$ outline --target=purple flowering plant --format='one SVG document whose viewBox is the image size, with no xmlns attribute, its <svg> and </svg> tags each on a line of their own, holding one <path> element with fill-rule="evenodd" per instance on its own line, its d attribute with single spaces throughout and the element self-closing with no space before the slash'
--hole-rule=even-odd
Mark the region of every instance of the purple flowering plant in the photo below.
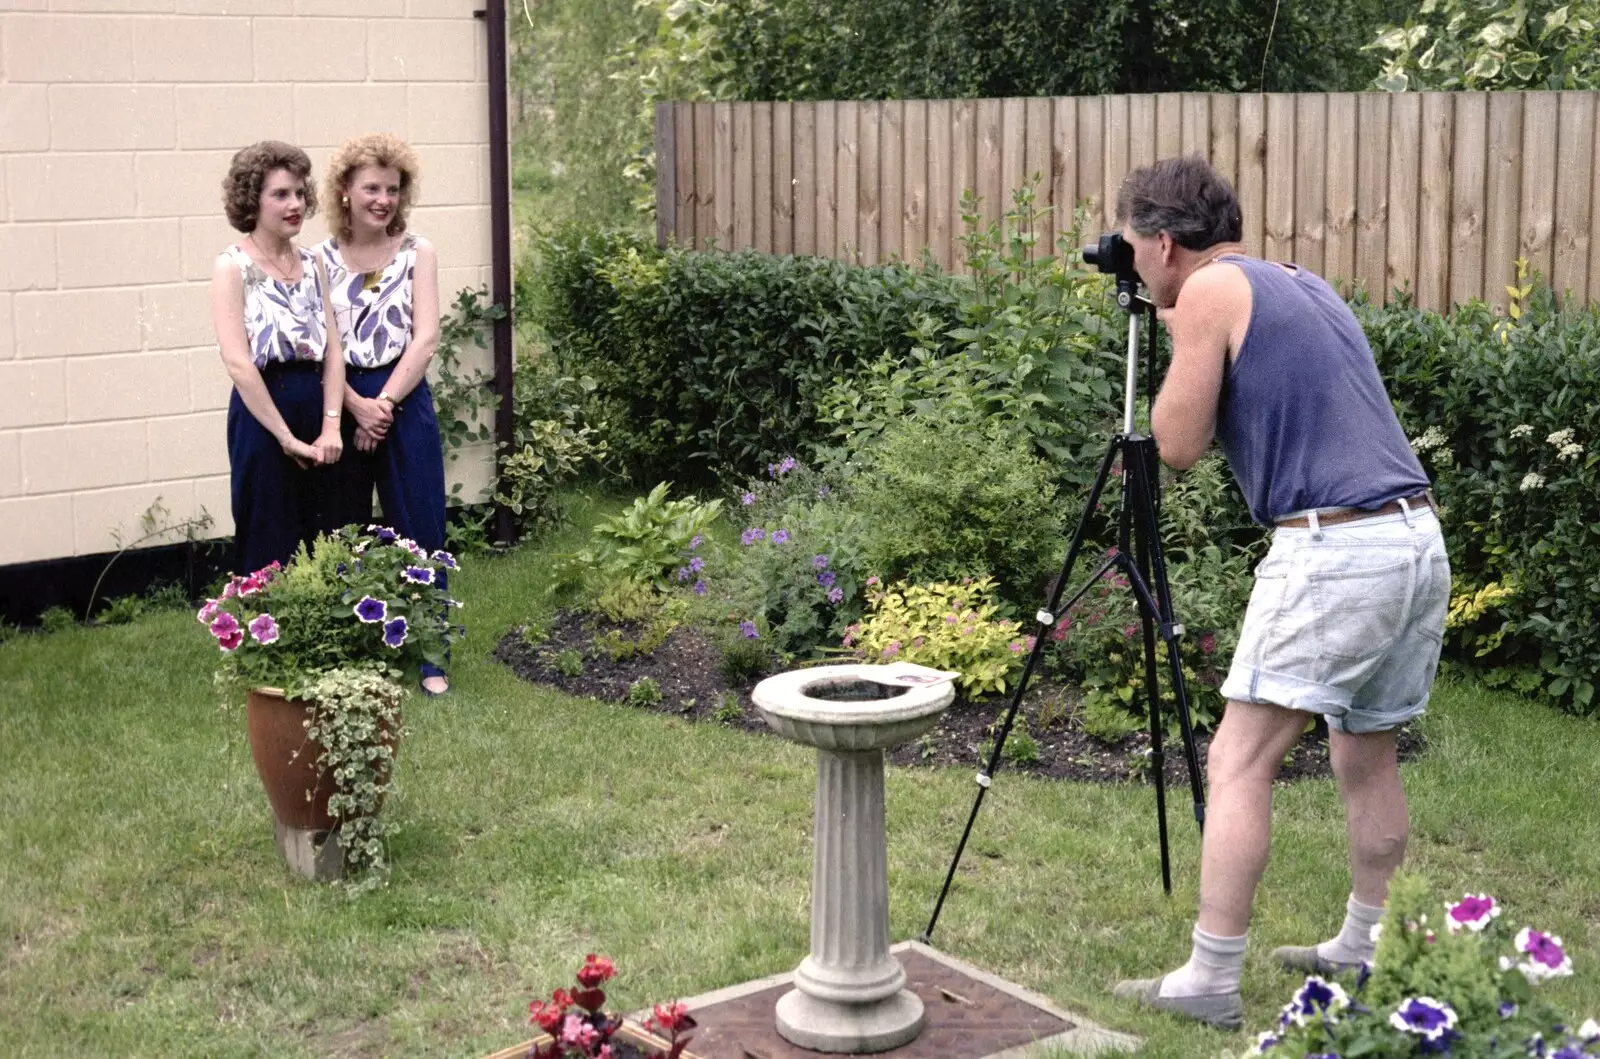
<svg viewBox="0 0 1600 1059">
<path fill-rule="evenodd" d="M 742 521 L 737 548 L 730 548 L 720 564 L 719 607 L 735 615 L 735 628 L 741 621 L 760 628 L 762 642 L 785 659 L 813 657 L 836 647 L 846 628 L 862 614 L 860 555 L 864 526 L 847 502 L 847 491 L 833 489 L 822 472 L 786 454 L 770 461 L 759 475 L 734 492 L 740 498 L 739 517 Z"/>
<path fill-rule="evenodd" d="M 196 615 L 219 649 L 218 677 L 227 695 L 239 687 L 274 687 L 297 699 L 323 674 L 335 669 L 369 669 L 397 679 L 423 662 L 443 664 L 449 647 L 464 631 L 453 619 L 457 604 L 447 593 L 448 574 L 458 566 L 453 554 L 440 550 L 429 552 L 387 527 L 351 525 L 302 545 L 286 566 L 275 563 L 249 574 L 231 576 L 217 597 L 206 602 Z"/>
<path fill-rule="evenodd" d="M 1311 975 L 1247 1054 L 1289 1057 L 1328 1055 L 1383 1059 L 1427 1055 L 1498 1059 L 1533 1056 L 1543 1059 L 1600 1059 L 1600 1023 L 1566 1017 L 1537 992 L 1538 983 L 1572 973 L 1572 961 L 1558 937 L 1530 927 L 1513 928 L 1492 895 L 1474 892 L 1441 903 L 1421 878 L 1401 872 L 1392 882 L 1373 960 L 1342 984 Z"/>
</svg>

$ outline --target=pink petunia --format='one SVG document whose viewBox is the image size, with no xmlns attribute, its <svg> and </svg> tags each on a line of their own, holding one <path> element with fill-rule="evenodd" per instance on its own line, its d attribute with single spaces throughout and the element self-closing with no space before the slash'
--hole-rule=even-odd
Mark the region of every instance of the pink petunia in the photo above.
<svg viewBox="0 0 1600 1059">
<path fill-rule="evenodd" d="M 253 639 L 259 644 L 264 646 L 276 642 L 279 637 L 279 627 L 271 615 L 267 613 L 263 613 L 250 622 L 248 628 Z"/>
<path fill-rule="evenodd" d="M 235 633 L 239 633 L 240 627 L 238 620 L 232 614 L 225 611 L 219 611 L 209 624 L 209 630 L 213 636 L 220 640 Z"/>
</svg>

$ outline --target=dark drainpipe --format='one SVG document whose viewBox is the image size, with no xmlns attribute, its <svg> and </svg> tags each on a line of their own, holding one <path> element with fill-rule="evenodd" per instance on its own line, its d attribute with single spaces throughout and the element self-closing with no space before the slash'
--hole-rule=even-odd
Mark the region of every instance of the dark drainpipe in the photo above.
<svg viewBox="0 0 1600 1059">
<path fill-rule="evenodd" d="M 495 416 L 495 484 L 499 493 L 499 469 L 512 444 L 514 429 L 513 402 L 514 368 L 512 341 L 512 283 L 507 63 L 507 24 L 505 0 L 485 0 L 485 8 L 474 13 L 486 23 L 489 94 L 489 120 L 492 242 L 491 301 L 506 311 L 492 324 L 492 345 L 494 357 L 494 387 L 498 399 Z M 505 546 L 514 543 L 515 529 L 510 510 L 497 502 L 495 509 L 495 541 Z"/>
</svg>

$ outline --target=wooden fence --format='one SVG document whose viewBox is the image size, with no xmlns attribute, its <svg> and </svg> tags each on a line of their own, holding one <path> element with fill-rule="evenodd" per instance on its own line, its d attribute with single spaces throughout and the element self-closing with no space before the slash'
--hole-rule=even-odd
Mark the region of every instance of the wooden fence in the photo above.
<svg viewBox="0 0 1600 1059">
<path fill-rule="evenodd" d="M 1038 205 L 1057 207 L 1039 234 L 1045 247 L 1070 225 L 1069 203 L 1087 202 L 1091 228 L 1111 228 L 1118 184 L 1130 169 L 1178 153 L 1202 153 L 1235 185 L 1243 208 L 1246 248 L 1253 254 L 1297 262 L 1343 283 L 1362 282 L 1375 298 L 1406 285 L 1422 306 L 1437 309 L 1475 296 L 1503 305 L 1518 256 L 1579 300 L 1600 299 L 1600 242 L 1589 237 L 1599 184 L 1596 92 L 1246 95 L 1198 94 L 868 102 L 661 104 L 656 110 L 657 212 L 659 242 L 829 256 L 865 263 L 918 258 L 925 245 L 943 266 L 960 269 L 961 192 L 975 188 L 986 220 L 999 219 L 1015 188 L 1037 173 Z"/>
</svg>

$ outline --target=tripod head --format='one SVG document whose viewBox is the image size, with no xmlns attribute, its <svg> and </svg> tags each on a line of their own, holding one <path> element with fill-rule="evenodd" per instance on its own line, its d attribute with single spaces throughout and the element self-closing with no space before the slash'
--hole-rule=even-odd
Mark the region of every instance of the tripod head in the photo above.
<svg viewBox="0 0 1600 1059">
<path fill-rule="evenodd" d="M 1154 303 L 1138 292 L 1142 282 L 1135 268 L 1133 248 L 1117 231 L 1101 234 L 1098 242 L 1083 247 L 1082 254 L 1085 263 L 1114 276 L 1117 304 L 1129 317 L 1124 409 L 1124 434 L 1134 435 L 1138 361 L 1138 343 L 1141 313 L 1148 312 L 1154 316 Z M 1149 381 L 1153 400 L 1154 382 L 1152 377 Z"/>
</svg>

